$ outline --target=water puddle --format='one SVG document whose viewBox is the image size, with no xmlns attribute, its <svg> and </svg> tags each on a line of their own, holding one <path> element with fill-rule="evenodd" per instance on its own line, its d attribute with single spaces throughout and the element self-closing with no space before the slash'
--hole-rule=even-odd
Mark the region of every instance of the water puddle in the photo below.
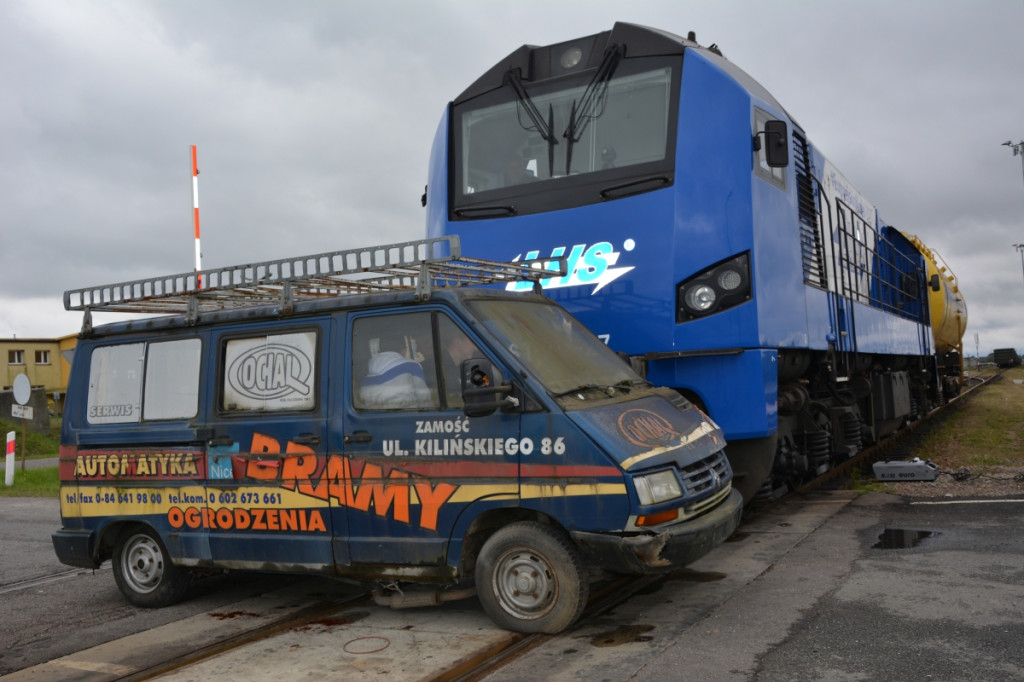
<svg viewBox="0 0 1024 682">
<path fill-rule="evenodd" d="M 725 579 L 727 574 L 720 572 L 713 572 L 709 571 L 703 572 L 697 571 L 687 568 L 683 568 L 667 575 L 665 580 L 677 580 L 686 582 L 703 583 L 709 583 Z"/>
<path fill-rule="evenodd" d="M 220 620 L 226 620 L 244 617 L 260 617 L 261 614 L 244 611 L 233 611 L 229 612 L 212 612 L 208 614 L 211 617 Z"/>
<path fill-rule="evenodd" d="M 614 630 L 598 634 L 592 637 L 591 644 L 596 647 L 613 647 L 636 642 L 650 642 L 654 637 L 644 634 L 653 630 L 655 626 L 647 625 L 631 625 L 629 626 L 620 626 Z"/>
<path fill-rule="evenodd" d="M 916 547 L 925 539 L 942 534 L 938 532 L 898 529 L 885 529 L 878 537 L 878 542 L 871 547 L 875 549 L 904 549 Z"/>
</svg>

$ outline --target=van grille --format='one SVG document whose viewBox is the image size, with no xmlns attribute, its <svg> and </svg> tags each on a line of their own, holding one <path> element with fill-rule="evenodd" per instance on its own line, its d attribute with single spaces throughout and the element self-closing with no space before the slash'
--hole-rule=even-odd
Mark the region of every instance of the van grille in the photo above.
<svg viewBox="0 0 1024 682">
<path fill-rule="evenodd" d="M 681 473 L 686 496 L 691 497 L 703 496 L 717 489 L 721 483 L 731 477 L 724 451 L 718 452 L 682 469 Z"/>
</svg>

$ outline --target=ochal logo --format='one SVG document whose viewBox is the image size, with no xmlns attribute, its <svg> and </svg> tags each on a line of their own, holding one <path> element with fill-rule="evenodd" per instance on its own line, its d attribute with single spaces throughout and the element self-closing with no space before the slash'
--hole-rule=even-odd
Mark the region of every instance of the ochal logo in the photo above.
<svg viewBox="0 0 1024 682">
<path fill-rule="evenodd" d="M 305 396 L 311 392 L 311 359 L 294 347 L 278 344 L 267 344 L 250 350 L 236 358 L 228 370 L 230 384 L 240 393 L 254 399 L 268 399 L 281 398 L 294 393 Z"/>
<path fill-rule="evenodd" d="M 556 288 L 577 286 L 596 285 L 591 293 L 592 295 L 619 277 L 632 270 L 635 266 L 615 267 L 622 253 L 615 250 L 610 242 L 599 242 L 592 245 L 578 244 L 568 249 L 564 246 L 555 247 L 550 254 L 552 258 L 566 257 L 567 273 L 564 277 L 554 277 L 542 280 L 541 284 L 543 288 Z M 528 282 L 509 283 L 505 289 L 512 291 L 532 289 L 532 284 Z M 515 262 L 540 258 L 540 250 L 526 252 L 525 259 L 521 253 L 513 259 Z M 636 247 L 633 239 L 627 239 L 623 245 L 623 251 L 631 251 Z M 553 263 L 549 269 L 557 269 L 557 263 Z"/>
<path fill-rule="evenodd" d="M 643 409 L 629 409 L 618 417 L 618 426 L 621 434 L 630 442 L 641 447 L 650 447 L 667 446 L 673 441 L 679 439 L 680 435 L 665 418 L 651 411 Z"/>
</svg>

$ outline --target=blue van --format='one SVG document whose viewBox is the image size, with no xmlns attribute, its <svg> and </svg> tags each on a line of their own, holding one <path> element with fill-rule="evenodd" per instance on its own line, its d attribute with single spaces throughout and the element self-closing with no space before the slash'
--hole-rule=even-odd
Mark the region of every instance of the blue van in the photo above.
<svg viewBox="0 0 1024 682">
<path fill-rule="evenodd" d="M 720 430 L 706 415 L 672 391 L 654 388 L 558 305 L 539 293 L 505 292 L 503 283 L 552 275 L 530 263 L 491 263 L 461 257 L 455 237 L 206 271 L 65 292 L 65 307 L 87 314 L 70 375 L 60 454 L 62 528 L 52 538 L 62 563 L 91 568 L 110 558 L 116 583 L 129 602 L 148 608 L 180 600 L 197 569 L 312 573 L 369 583 L 378 603 L 403 607 L 477 595 L 488 614 L 502 627 L 521 632 L 559 632 L 576 621 L 588 598 L 590 569 L 639 574 L 676 569 L 704 555 L 734 532 L 742 512 Z M 93 327 L 92 311 L 174 313 Z M 398 590 L 403 583 L 427 584 L 425 592 Z"/>
</svg>

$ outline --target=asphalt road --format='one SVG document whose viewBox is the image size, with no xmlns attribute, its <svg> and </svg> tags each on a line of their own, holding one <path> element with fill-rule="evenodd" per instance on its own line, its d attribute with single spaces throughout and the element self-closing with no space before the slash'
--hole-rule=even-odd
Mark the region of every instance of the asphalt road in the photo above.
<svg viewBox="0 0 1024 682">
<path fill-rule="evenodd" d="M 611 657 L 603 649 L 583 644 L 567 649 L 563 641 L 536 649 L 487 679 L 494 682 L 528 680 L 532 671 L 544 670 L 544 680 L 646 680 L 719 682 L 992 681 L 1024 680 L 1024 532 L 1024 496 L 1006 500 L 907 500 L 890 495 L 868 494 L 856 498 L 816 528 L 801 528 L 792 506 L 743 525 L 733 539 L 693 565 L 692 569 L 720 579 L 690 591 L 673 590 L 631 600 L 601 622 L 576 632 L 603 631 L 616 647 Z M 781 553 L 772 550 L 773 535 L 788 530 L 804 534 L 801 539 Z M 748 563 L 772 553 L 769 566 L 755 575 L 743 572 Z"/>
<path fill-rule="evenodd" d="M 840 491 L 810 495 L 745 522 L 730 541 L 654 590 L 636 594 L 627 602 L 534 649 L 486 678 L 492 681 L 533 679 L 556 680 L 700 680 L 704 682 L 849 682 L 853 680 L 1003 681 L 1024 679 L 1024 532 L 1024 496 L 1001 500 L 942 499 L 920 500 Z M 0 675 L 135 633 L 161 632 L 159 626 L 235 604 L 308 578 L 237 575 L 204 580 L 183 603 L 155 611 L 128 606 L 117 591 L 110 570 L 75 572 L 57 563 L 48 536 L 59 525 L 57 501 L 0 497 Z M 394 673 L 427 663 L 450 644 L 433 644 L 432 634 L 465 640 L 494 630 L 473 602 L 456 602 L 448 608 L 416 609 L 392 615 L 388 609 L 364 609 L 363 621 L 260 642 L 170 677 L 183 680 L 243 678 L 251 680 L 281 680 L 325 670 L 391 671 L 389 679 L 422 679 L 425 675 L 403 676 Z M 349 655 L 338 643 L 386 633 L 395 645 L 371 658 Z M 24 583 L 40 576 L 62 576 L 58 581 Z M 390 623 L 361 631 L 377 618 Z M 118 660 L 115 642 L 110 660 Z"/>
<path fill-rule="evenodd" d="M 0 676 L 124 636 L 228 605 L 303 579 L 290 576 L 234 575 L 208 578 L 196 584 L 182 603 L 162 609 L 140 609 L 128 604 L 117 589 L 108 562 L 95 572 L 63 565 L 56 558 L 49 536 L 60 527 L 59 501 L 55 499 L 0 497 Z"/>
</svg>

